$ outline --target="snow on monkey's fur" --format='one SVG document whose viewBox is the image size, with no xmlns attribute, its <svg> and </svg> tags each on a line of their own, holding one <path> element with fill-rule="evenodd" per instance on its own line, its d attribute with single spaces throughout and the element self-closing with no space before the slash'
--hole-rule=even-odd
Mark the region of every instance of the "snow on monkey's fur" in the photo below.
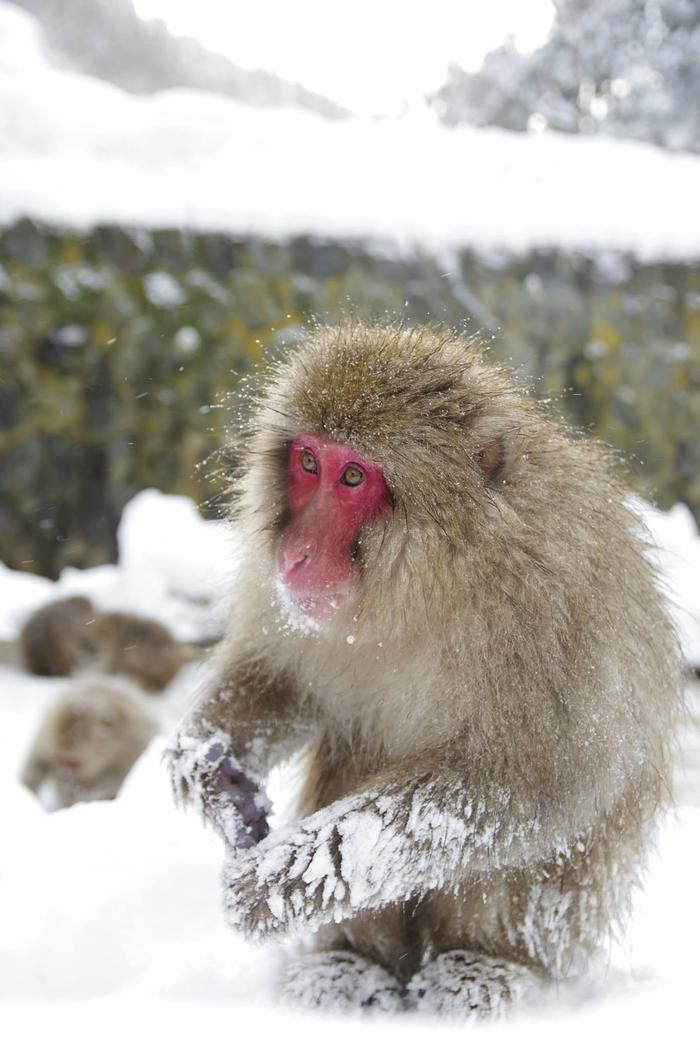
<svg viewBox="0 0 700 1050">
<path fill-rule="evenodd" d="M 647 559 L 638 519 L 626 503 L 605 450 L 556 423 L 475 346 L 441 330 L 353 324 L 319 330 L 273 371 L 241 443 L 243 468 L 232 506 L 246 543 L 234 618 L 214 661 L 213 680 L 170 748 L 173 775 L 182 799 L 190 796 L 225 837 L 233 795 L 214 790 L 216 770 L 205 760 L 207 740 L 225 740 L 233 762 L 253 783 L 264 779 L 271 766 L 300 745 L 308 744 L 307 772 L 297 822 L 278 829 L 249 850 L 230 850 L 223 876 L 230 923 L 256 937 L 321 928 L 323 947 L 355 951 L 408 986 L 408 1002 L 424 999 L 471 1016 L 511 999 L 524 965 L 534 976 L 562 976 L 582 965 L 625 913 L 667 792 L 668 750 L 681 701 L 677 646 Z M 289 444 L 304 432 L 350 446 L 382 470 L 392 498 L 391 514 L 359 532 L 357 598 L 314 632 L 288 615 L 278 596 L 277 550 L 289 516 L 286 479 Z M 474 994 L 474 983 L 487 984 L 492 967 L 494 1002 Z M 438 983 L 449 972 L 449 995 Z"/>
</svg>

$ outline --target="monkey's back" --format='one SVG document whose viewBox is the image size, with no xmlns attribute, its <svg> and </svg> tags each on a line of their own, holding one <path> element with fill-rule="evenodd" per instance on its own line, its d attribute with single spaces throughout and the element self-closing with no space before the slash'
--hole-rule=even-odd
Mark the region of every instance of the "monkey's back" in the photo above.
<svg viewBox="0 0 700 1050">
<path fill-rule="evenodd" d="M 143 687 L 150 690 L 161 690 L 169 684 L 178 672 L 185 658 L 185 648 L 177 642 L 171 633 L 163 624 L 148 618 L 115 612 L 100 614 L 97 627 L 98 634 L 104 647 L 108 672 L 116 674 L 123 673 L 136 680 Z"/>
<path fill-rule="evenodd" d="M 92 656 L 97 648 L 94 627 L 94 608 L 88 598 L 72 597 L 47 604 L 35 612 L 24 624 L 20 636 L 20 649 L 24 666 L 34 674 L 46 676 L 68 676 L 82 661 Z"/>
</svg>

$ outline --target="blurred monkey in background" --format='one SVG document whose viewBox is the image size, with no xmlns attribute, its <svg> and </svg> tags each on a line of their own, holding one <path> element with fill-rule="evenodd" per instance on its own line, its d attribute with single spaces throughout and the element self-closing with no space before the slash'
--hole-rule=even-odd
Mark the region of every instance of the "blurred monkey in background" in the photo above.
<svg viewBox="0 0 700 1050">
<path fill-rule="evenodd" d="M 21 776 L 23 784 L 37 794 L 49 793 L 50 808 L 63 808 L 78 802 L 115 798 L 127 774 L 157 731 L 158 726 L 138 692 L 123 683 L 100 677 L 82 679 L 59 696 L 47 712 L 38 729 Z"/>
<path fill-rule="evenodd" d="M 168 628 L 156 620 L 123 612 L 98 612 L 88 598 L 76 596 L 55 601 L 43 606 L 28 618 L 21 631 L 19 645 L 23 663 L 28 670 L 37 675 L 66 676 L 87 668 L 97 669 L 108 674 L 125 674 L 150 691 L 161 691 L 167 687 L 185 663 L 201 654 L 201 646 L 177 641 Z"/>
</svg>

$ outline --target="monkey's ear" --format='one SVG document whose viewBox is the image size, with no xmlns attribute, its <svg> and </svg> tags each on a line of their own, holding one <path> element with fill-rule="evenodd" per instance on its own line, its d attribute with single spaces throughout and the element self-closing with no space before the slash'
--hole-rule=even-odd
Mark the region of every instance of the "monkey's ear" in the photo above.
<svg viewBox="0 0 700 1050">
<path fill-rule="evenodd" d="M 499 436 L 489 440 L 477 451 L 477 460 L 482 471 L 485 477 L 488 481 L 494 481 L 501 473 L 505 464 L 505 447 L 503 438 Z"/>
</svg>

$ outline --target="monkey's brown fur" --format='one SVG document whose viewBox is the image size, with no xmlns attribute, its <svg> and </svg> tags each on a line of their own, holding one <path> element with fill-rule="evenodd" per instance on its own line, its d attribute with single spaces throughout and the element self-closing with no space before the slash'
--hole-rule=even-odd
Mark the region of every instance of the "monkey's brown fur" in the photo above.
<svg viewBox="0 0 700 1050">
<path fill-rule="evenodd" d="M 20 649 L 25 667 L 36 675 L 67 676 L 91 664 L 109 674 L 124 674 L 138 682 L 145 690 L 158 691 L 166 688 L 186 661 L 194 658 L 199 652 L 197 646 L 178 642 L 164 625 L 153 619 L 117 612 L 98 612 L 87 597 L 73 597 L 52 602 L 40 608 L 24 624 L 20 637 Z"/>
<path fill-rule="evenodd" d="M 244 466 L 233 509 L 247 548 L 229 637 L 218 650 L 216 684 L 191 715 L 185 731 L 196 739 L 223 730 L 243 766 L 262 779 L 276 760 L 305 740 L 314 739 L 300 814 L 313 814 L 348 795 L 380 822 L 382 797 L 393 799 L 390 826 L 408 870 L 415 865 L 415 886 L 383 905 L 379 889 L 358 912 L 327 901 L 287 870 L 279 877 L 274 915 L 265 894 L 274 877 L 256 866 L 265 840 L 230 869 L 228 899 L 237 924 L 253 933 L 321 925 L 324 945 L 352 947 L 405 980 L 440 954 L 457 948 L 525 964 L 537 973 L 562 976 L 585 961 L 625 914 L 660 812 L 668 802 L 669 746 L 680 703 L 680 666 L 675 640 L 647 558 L 639 520 L 629 506 L 606 451 L 556 422 L 473 344 L 444 331 L 351 324 L 317 331 L 271 375 L 243 444 Z M 286 495 L 287 444 L 302 432 L 315 432 L 352 446 L 383 469 L 394 507 L 388 521 L 367 527 L 357 550 L 361 579 L 360 601 L 317 632 L 294 629 L 280 613 L 274 591 L 277 545 L 289 516 Z M 444 815 L 444 828 L 469 817 L 463 860 L 449 867 L 424 856 L 438 839 L 417 833 L 409 813 L 416 800 Z M 341 879 L 342 821 L 337 819 L 330 856 Z M 290 829 L 288 842 L 302 842 L 300 827 L 313 830 L 311 819 Z"/>
<path fill-rule="evenodd" d="M 60 808 L 82 801 L 114 798 L 132 766 L 157 731 L 157 724 L 147 710 L 137 692 L 121 683 L 98 677 L 81 680 L 59 696 L 47 712 L 39 727 L 22 772 L 22 783 L 36 793 L 47 782 L 53 793 L 56 806 Z"/>
<path fill-rule="evenodd" d="M 22 629 L 20 636 L 20 649 L 24 666 L 33 674 L 51 676 L 67 676 L 80 664 L 94 656 L 97 648 L 95 633 L 96 612 L 90 600 L 84 597 L 77 596 L 52 602 L 42 607 L 29 617 Z"/>
<path fill-rule="evenodd" d="M 166 627 L 155 620 L 124 613 L 100 613 L 96 627 L 98 640 L 108 673 L 125 674 L 137 681 L 143 688 L 154 691 L 162 690 L 171 682 L 184 663 L 195 655 L 195 647 L 177 641 Z"/>
</svg>

